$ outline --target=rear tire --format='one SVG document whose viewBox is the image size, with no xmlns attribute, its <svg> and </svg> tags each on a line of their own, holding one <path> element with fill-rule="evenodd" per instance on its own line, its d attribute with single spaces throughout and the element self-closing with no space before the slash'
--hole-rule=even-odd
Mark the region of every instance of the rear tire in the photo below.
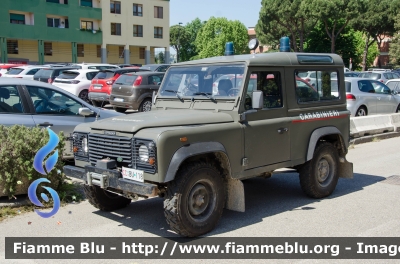
<svg viewBox="0 0 400 264">
<path fill-rule="evenodd" d="M 151 99 L 144 99 L 140 106 L 139 107 L 139 112 L 147 112 L 151 111 L 152 102 Z"/>
<path fill-rule="evenodd" d="M 360 107 L 359 107 L 356 113 L 356 116 L 367 116 L 368 113 L 366 107 L 362 106 Z"/>
<path fill-rule="evenodd" d="M 91 104 L 91 102 L 88 97 L 88 90 L 83 90 L 79 93 L 78 97 L 85 101 L 86 102 Z"/>
<path fill-rule="evenodd" d="M 104 190 L 97 186 L 94 186 L 84 185 L 84 191 L 87 198 L 90 204 L 91 204 L 95 207 L 103 211 L 111 211 L 123 208 L 127 206 L 131 203 L 131 200 L 122 196 Z"/>
<path fill-rule="evenodd" d="M 128 110 L 125 108 L 117 107 L 113 107 L 113 109 L 117 112 L 122 113 L 124 113 Z"/>
<path fill-rule="evenodd" d="M 337 184 L 338 180 L 338 167 L 339 161 L 338 152 L 335 148 L 331 143 L 323 142 L 318 145 L 315 150 L 312 160 L 308 161 L 301 167 L 299 172 L 301 188 L 307 195 L 313 198 L 322 198 L 330 195 L 334 190 Z"/>
<path fill-rule="evenodd" d="M 174 181 L 168 183 L 167 194 L 164 204 L 164 212 L 167 222 L 172 230 L 183 236 L 192 237 L 202 235 L 214 229 L 222 215 L 225 202 L 224 182 L 218 170 L 213 165 L 203 162 L 195 162 L 186 166 L 180 170 L 177 174 Z"/>
</svg>

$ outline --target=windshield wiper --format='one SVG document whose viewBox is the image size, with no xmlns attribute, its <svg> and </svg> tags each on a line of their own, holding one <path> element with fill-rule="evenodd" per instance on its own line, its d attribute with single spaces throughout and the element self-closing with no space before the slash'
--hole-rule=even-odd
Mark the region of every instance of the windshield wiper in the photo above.
<svg viewBox="0 0 400 264">
<path fill-rule="evenodd" d="M 165 90 L 163 91 L 175 93 L 178 98 L 182 101 L 183 101 L 182 97 L 178 94 L 180 92 L 176 90 Z"/>
<path fill-rule="evenodd" d="M 203 95 L 215 102 L 217 101 L 215 99 L 212 95 L 212 93 L 198 92 L 193 94 L 194 95 Z"/>
</svg>

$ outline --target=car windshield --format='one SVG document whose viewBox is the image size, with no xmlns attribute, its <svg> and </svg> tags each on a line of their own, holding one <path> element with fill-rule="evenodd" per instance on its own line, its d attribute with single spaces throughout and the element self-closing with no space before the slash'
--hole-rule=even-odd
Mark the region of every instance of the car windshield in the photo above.
<svg viewBox="0 0 400 264">
<path fill-rule="evenodd" d="M 145 65 L 139 68 L 142 69 L 153 71 L 154 71 L 160 66 L 158 65 Z"/>
<path fill-rule="evenodd" d="M 381 74 L 377 73 L 372 73 L 369 72 L 365 73 L 361 73 L 359 76 L 359 77 L 364 78 L 378 79 L 381 78 Z"/>
<path fill-rule="evenodd" d="M 160 89 L 159 96 L 184 98 L 203 97 L 213 96 L 213 98 L 235 99 L 241 89 L 245 66 L 242 64 L 229 64 L 227 65 L 198 65 L 179 67 L 174 67 L 170 68 L 164 79 L 162 86 Z"/>
<path fill-rule="evenodd" d="M 121 75 L 115 82 L 115 84 L 124 85 L 133 85 L 133 84 L 137 78 L 139 76 L 137 75 Z"/>
<path fill-rule="evenodd" d="M 100 72 L 93 78 L 96 79 L 107 79 L 112 78 L 115 74 L 114 72 L 106 71 L 102 72 L 104 71 Z"/>
<path fill-rule="evenodd" d="M 50 78 L 52 73 L 55 70 L 47 69 L 42 69 L 38 71 L 35 75 L 35 77 L 46 78 Z"/>
<path fill-rule="evenodd" d="M 75 79 L 79 74 L 78 72 L 74 72 L 64 71 L 63 73 L 58 76 L 58 78 L 63 79 Z"/>
<path fill-rule="evenodd" d="M 16 75 L 22 72 L 24 70 L 21 68 L 12 68 L 6 73 L 12 75 Z"/>
</svg>

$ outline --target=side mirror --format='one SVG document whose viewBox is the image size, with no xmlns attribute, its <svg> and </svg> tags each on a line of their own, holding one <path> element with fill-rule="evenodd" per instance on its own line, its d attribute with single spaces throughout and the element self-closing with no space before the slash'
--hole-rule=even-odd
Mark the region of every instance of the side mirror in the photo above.
<svg viewBox="0 0 400 264">
<path fill-rule="evenodd" d="M 263 107 L 264 100 L 263 99 L 263 93 L 264 92 L 256 90 L 258 91 L 253 91 L 252 96 L 252 108 L 255 109 L 262 109 Z"/>
<path fill-rule="evenodd" d="M 79 114 L 82 116 L 90 116 L 94 114 L 94 111 L 90 110 L 89 108 L 83 107 L 84 108 L 79 108 Z"/>
</svg>

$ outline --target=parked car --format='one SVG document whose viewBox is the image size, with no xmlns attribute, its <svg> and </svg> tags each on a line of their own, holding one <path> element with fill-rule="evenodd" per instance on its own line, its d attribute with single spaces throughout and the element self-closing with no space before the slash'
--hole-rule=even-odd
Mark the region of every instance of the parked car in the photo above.
<svg viewBox="0 0 400 264">
<path fill-rule="evenodd" d="M 8 72 L 10 68 L 20 66 L 24 66 L 21 64 L 0 64 L 0 77 L 4 74 Z"/>
<path fill-rule="evenodd" d="M 67 70 L 76 69 L 75 67 L 67 66 L 62 67 L 58 66 L 55 67 L 43 68 L 34 74 L 33 79 L 34 80 L 38 81 L 45 82 L 52 84 L 55 78 L 59 76 L 63 71 Z"/>
<path fill-rule="evenodd" d="M 30 127 L 38 126 L 43 127 L 49 127 L 56 133 L 63 131 L 67 139 L 72 132 L 76 125 L 110 117 L 122 115 L 121 114 L 111 110 L 100 109 L 92 106 L 74 95 L 62 89 L 46 83 L 36 81 L 12 78 L 0 78 L 0 124 L 10 126 L 15 124 L 19 124 Z M 70 147 L 69 141 L 67 141 L 64 153 L 64 158 L 73 158 Z"/>
<path fill-rule="evenodd" d="M 151 70 L 149 71 L 160 72 L 166 72 L 166 70 L 172 65 L 168 64 L 148 64 L 141 66 L 140 69 Z"/>
<path fill-rule="evenodd" d="M 79 69 L 94 69 L 101 70 L 110 69 L 114 69 L 121 68 L 116 65 L 101 63 L 82 63 L 78 64 L 74 64 L 70 65 L 73 66 Z"/>
<path fill-rule="evenodd" d="M 28 65 L 30 66 L 19 66 L 10 68 L 9 71 L 4 74 L 3 73 L 3 77 L 10 77 L 28 79 L 33 80 L 33 75 L 41 69 L 46 67 L 42 66 L 34 66 Z"/>
<path fill-rule="evenodd" d="M 106 104 L 108 104 L 113 84 L 118 77 L 122 74 L 132 72 L 145 71 L 149 70 L 139 69 L 139 67 L 129 67 L 131 68 L 125 67 L 127 68 L 115 69 L 109 69 L 98 72 L 96 76 L 92 79 L 91 84 L 89 88 L 89 94 L 88 96 L 93 105 L 100 107 Z"/>
<path fill-rule="evenodd" d="M 389 79 L 393 79 L 396 77 L 390 72 L 372 71 L 369 71 L 365 72 L 360 72 L 359 76 L 357 77 L 373 79 L 379 81 L 383 83 L 386 83 Z"/>
<path fill-rule="evenodd" d="M 397 79 L 392 79 L 388 80 L 385 84 L 393 91 L 397 91 L 400 95 L 400 78 L 395 78 Z"/>
<path fill-rule="evenodd" d="M 349 78 L 345 78 L 346 95 L 347 103 L 347 109 L 351 112 L 351 116 L 363 116 L 375 114 L 395 113 L 399 111 L 400 101 L 400 97 L 395 95 L 398 92 L 392 91 L 387 85 L 375 80 L 356 77 L 351 77 Z"/>
<path fill-rule="evenodd" d="M 140 67 L 143 65 L 141 64 L 117 64 L 115 65 L 121 68 L 132 67 Z"/>
<path fill-rule="evenodd" d="M 115 82 L 112 87 L 112 91 L 110 97 L 110 103 L 117 112 L 124 112 L 129 109 L 137 110 L 141 112 L 146 112 L 151 110 L 152 102 L 152 97 L 153 91 L 157 92 L 164 77 L 164 73 L 153 72 L 149 72 L 143 71 L 144 72 L 129 73 L 121 75 Z"/>
<path fill-rule="evenodd" d="M 66 70 L 55 79 L 53 83 L 54 85 L 63 89 L 77 96 L 86 102 L 90 102 L 88 98 L 88 91 L 91 84 L 91 81 L 99 71 L 95 69 L 75 69 L 73 70 Z"/>
</svg>

